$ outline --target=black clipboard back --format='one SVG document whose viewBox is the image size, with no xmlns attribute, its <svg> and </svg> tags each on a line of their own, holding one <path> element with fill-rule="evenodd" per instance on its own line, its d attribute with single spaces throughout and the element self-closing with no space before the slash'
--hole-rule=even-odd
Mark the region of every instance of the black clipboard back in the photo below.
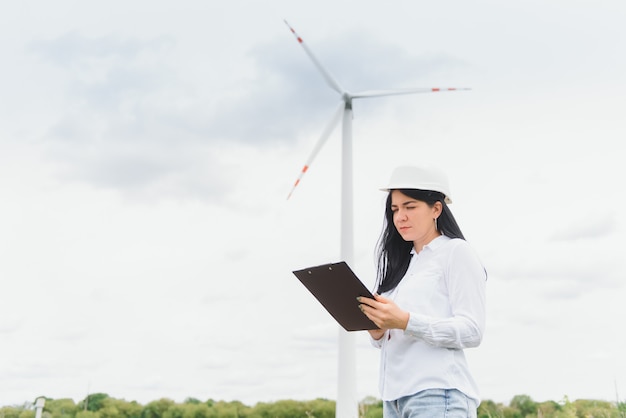
<svg viewBox="0 0 626 418">
<path fill-rule="evenodd" d="M 374 298 L 372 294 L 358 278 L 345 261 L 325 264 L 292 272 L 323 306 L 338 323 L 347 331 L 380 329 L 358 308 L 359 302 L 355 299 L 359 296 Z"/>
</svg>

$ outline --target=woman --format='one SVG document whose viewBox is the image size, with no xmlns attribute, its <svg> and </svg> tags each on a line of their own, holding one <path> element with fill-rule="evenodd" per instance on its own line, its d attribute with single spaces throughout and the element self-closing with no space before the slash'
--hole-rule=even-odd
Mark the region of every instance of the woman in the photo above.
<svg viewBox="0 0 626 418">
<path fill-rule="evenodd" d="M 380 329 L 369 331 L 373 344 L 381 349 L 380 388 L 385 418 L 438 418 L 475 417 L 480 400 L 476 384 L 469 371 L 463 349 L 480 345 L 485 325 L 485 293 L 486 271 L 463 235 L 447 205 L 451 200 L 446 176 L 438 170 L 405 166 L 395 168 L 388 186 L 384 227 L 378 245 L 378 272 L 375 299 L 359 298 L 360 308 Z"/>
</svg>

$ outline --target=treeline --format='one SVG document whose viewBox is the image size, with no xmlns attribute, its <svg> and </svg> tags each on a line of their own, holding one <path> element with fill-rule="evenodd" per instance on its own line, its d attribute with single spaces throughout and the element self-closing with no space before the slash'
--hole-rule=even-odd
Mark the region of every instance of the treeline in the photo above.
<svg viewBox="0 0 626 418">
<path fill-rule="evenodd" d="M 230 402 L 209 400 L 205 401 L 189 398 L 182 403 L 167 399 L 161 399 L 142 405 L 136 402 L 113 398 L 103 393 L 95 393 L 77 403 L 70 399 L 46 399 L 41 418 L 335 418 L 335 402 L 327 399 L 317 399 L 308 401 L 283 400 L 270 403 L 258 403 L 252 407 L 237 401 Z M 478 410 L 478 418 L 626 418 L 626 403 L 595 400 L 580 400 L 570 401 L 566 398 L 559 402 L 552 401 L 536 402 L 526 395 L 517 395 L 506 405 L 488 400 L 482 402 Z M 0 418 L 35 418 L 34 401 L 20 406 L 8 406 L 0 407 Z M 367 397 L 359 405 L 359 418 L 382 418 L 382 402 L 372 397 Z"/>
</svg>

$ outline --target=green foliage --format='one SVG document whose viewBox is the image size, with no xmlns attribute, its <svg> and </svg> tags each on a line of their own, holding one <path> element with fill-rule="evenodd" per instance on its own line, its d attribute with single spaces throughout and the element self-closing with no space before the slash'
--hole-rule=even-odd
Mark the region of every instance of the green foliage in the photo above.
<svg viewBox="0 0 626 418">
<path fill-rule="evenodd" d="M 35 412 L 30 402 L 26 402 L 23 406 L 12 406 L 14 407 L 6 406 L 0 407 L 0 418 L 35 418 Z"/>
<path fill-rule="evenodd" d="M 366 397 L 359 405 L 359 418 L 383 418 L 383 402 L 373 397 Z"/>
<path fill-rule="evenodd" d="M 537 410 L 537 404 L 532 400 L 530 396 L 526 395 L 517 395 L 513 397 L 510 403 L 510 407 L 515 408 L 519 411 L 521 417 L 526 417 L 532 414 L 536 414 Z"/>
<path fill-rule="evenodd" d="M 620 413 L 617 407 L 611 402 L 595 400 L 586 400 L 582 399 L 573 402 L 578 417 L 587 418 L 587 417 L 600 418 L 618 418 Z"/>
<path fill-rule="evenodd" d="M 78 407 L 72 399 L 59 399 L 55 400 L 51 399 L 46 399 L 44 407 L 44 412 L 49 412 L 53 418 L 74 418 L 78 411 Z"/>
<path fill-rule="evenodd" d="M 143 406 L 136 402 L 113 398 L 103 393 L 97 393 L 76 404 L 70 399 L 46 399 L 42 418 L 335 418 L 335 402 L 327 399 L 318 399 L 307 401 L 282 400 L 271 403 L 259 403 L 254 406 L 248 406 L 238 401 L 229 402 L 212 400 L 202 401 L 195 398 L 186 398 L 181 404 L 166 398 L 153 401 Z M 614 403 L 605 401 L 581 399 L 572 402 L 566 397 L 560 402 L 549 401 L 537 403 L 527 395 L 516 395 L 507 406 L 487 399 L 481 403 L 478 409 L 478 418 L 626 418 L 626 403 L 622 402 Z M 373 397 L 367 397 L 359 405 L 359 418 L 382 418 L 383 402 Z M 28 402 L 21 406 L 10 406 L 0 407 L 0 418 L 34 418 L 35 412 L 32 402 Z"/>
<path fill-rule="evenodd" d="M 481 402 L 477 411 L 477 418 L 499 418 L 503 417 L 502 409 L 503 407 L 501 404 L 497 404 L 490 400 L 486 400 Z"/>
<path fill-rule="evenodd" d="M 571 403 L 567 397 L 565 397 L 563 401 L 563 405 L 561 409 L 554 414 L 554 418 L 578 418 L 575 404 Z"/>
<path fill-rule="evenodd" d="M 7 407 L 9 406 L 0 408 L 0 418 L 19 418 L 19 415 L 23 409 L 19 409 L 14 407 Z"/>
<path fill-rule="evenodd" d="M 102 399 L 101 406 L 98 412 L 101 418 L 141 418 L 143 407 L 135 401 L 127 402 L 123 400 L 111 398 L 107 396 L 108 397 Z"/>
<path fill-rule="evenodd" d="M 501 410 L 501 417 L 504 418 L 525 418 L 517 408 L 510 406 L 503 406 Z"/>
<path fill-rule="evenodd" d="M 216 402 L 211 400 L 209 404 L 209 400 L 206 405 L 210 406 L 214 417 L 221 418 L 241 418 L 250 416 L 250 408 L 241 403 L 237 401 L 233 402 L 226 402 L 222 401 Z"/>
<path fill-rule="evenodd" d="M 104 405 L 104 401 L 109 397 L 108 394 L 102 393 L 96 393 L 87 396 L 84 400 L 79 403 L 79 409 L 88 411 L 95 412 L 101 409 Z"/>
<path fill-rule="evenodd" d="M 255 406 L 249 416 L 252 418 L 291 418 L 295 417 L 314 418 L 334 418 L 335 414 L 335 402 L 322 399 L 315 399 L 317 400 L 303 402 L 291 400 L 282 400 L 271 404 L 267 403 L 260 403 Z"/>
<path fill-rule="evenodd" d="M 143 409 L 141 413 L 140 418 L 163 418 L 164 413 L 172 406 L 176 403 L 172 400 L 163 398 L 156 401 L 153 401 L 147 404 Z"/>
<path fill-rule="evenodd" d="M 162 418 L 183 418 L 185 412 L 186 406 L 191 404 L 176 404 L 176 403 L 172 405 L 163 413 Z"/>
<path fill-rule="evenodd" d="M 99 413 L 87 410 L 80 410 L 76 413 L 75 418 L 100 418 L 100 417 Z"/>
</svg>

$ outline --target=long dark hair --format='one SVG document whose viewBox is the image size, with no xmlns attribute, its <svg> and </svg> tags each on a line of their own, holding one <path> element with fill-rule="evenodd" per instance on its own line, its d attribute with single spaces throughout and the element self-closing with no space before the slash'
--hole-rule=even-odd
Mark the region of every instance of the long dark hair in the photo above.
<svg viewBox="0 0 626 418">
<path fill-rule="evenodd" d="M 378 293 L 380 294 L 395 288 L 402 279 L 408 268 L 411 257 L 411 250 L 414 242 L 404 240 L 398 232 L 393 222 L 393 212 L 391 208 L 391 200 L 392 190 L 390 190 L 386 201 L 383 228 L 377 244 L 377 256 L 378 260 L 377 277 Z M 414 189 L 398 189 L 401 193 L 414 199 L 422 201 L 432 207 L 439 201 L 442 206 L 442 212 L 437 220 L 437 230 L 447 237 L 465 239 L 452 213 L 445 202 L 445 194 L 435 191 L 429 191 Z"/>
</svg>

